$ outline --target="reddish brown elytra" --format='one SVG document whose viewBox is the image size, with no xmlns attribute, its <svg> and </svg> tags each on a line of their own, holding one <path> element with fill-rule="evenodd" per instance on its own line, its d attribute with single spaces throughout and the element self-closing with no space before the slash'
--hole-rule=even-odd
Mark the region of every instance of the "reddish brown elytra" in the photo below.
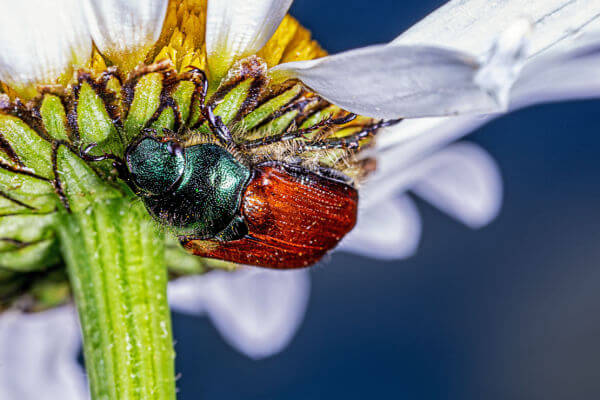
<svg viewBox="0 0 600 400">
<path fill-rule="evenodd" d="M 358 195 L 355 189 L 341 182 L 321 176 L 306 170 L 297 173 L 286 164 L 264 164 L 255 167 L 253 175 L 246 188 L 241 200 L 240 213 L 247 224 L 248 232 L 242 239 L 230 241 L 210 240 L 190 240 L 182 244 L 195 255 L 216 258 L 238 263 L 272 268 L 285 269 L 305 267 L 313 264 L 319 260 L 341 240 L 355 226 L 357 214 Z"/>
</svg>

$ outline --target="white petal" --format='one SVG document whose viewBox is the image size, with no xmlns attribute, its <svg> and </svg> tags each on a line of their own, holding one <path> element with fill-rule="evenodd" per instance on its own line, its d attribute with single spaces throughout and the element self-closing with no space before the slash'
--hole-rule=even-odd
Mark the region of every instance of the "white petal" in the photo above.
<svg viewBox="0 0 600 400">
<path fill-rule="evenodd" d="M 531 23 L 525 19 L 520 19 L 515 22 L 498 37 L 488 54 L 488 59 L 475 78 L 475 82 L 480 86 L 487 89 L 487 91 L 495 96 L 497 103 L 502 104 L 503 108 L 507 108 L 510 102 L 509 97 L 512 86 L 517 79 L 524 65 L 528 50 L 532 27 Z"/>
<path fill-rule="evenodd" d="M 598 71 L 600 67 L 600 35 L 592 32 L 572 37 L 553 47 L 551 51 L 543 52 L 528 60 L 510 94 L 510 104 L 509 111 L 535 103 L 595 97 L 600 97 L 600 75 Z M 380 201 L 395 191 L 395 187 L 404 185 L 409 174 L 403 172 L 414 162 L 424 158 L 427 154 L 431 154 L 445 145 L 467 134 L 501 114 L 494 114 L 481 117 L 467 116 L 405 120 L 393 127 L 386 129 L 378 135 L 377 146 L 379 157 L 378 170 L 369 185 L 379 189 L 367 200 Z M 590 23 L 586 28 L 593 27 Z"/>
<path fill-rule="evenodd" d="M 487 90 L 474 82 L 479 69 L 479 64 L 476 59 L 465 54 L 441 48 L 417 46 L 394 46 L 378 45 L 342 53 L 315 60 L 286 63 L 274 67 L 271 71 L 288 75 L 299 79 L 329 101 L 349 111 L 359 114 L 379 118 L 415 117 L 450 115 L 462 113 L 486 113 L 499 111 L 503 108 Z"/>
<path fill-rule="evenodd" d="M 35 314 L 24 314 L 16 312 L 6 312 L 0 318 L 0 399 L 34 400 L 43 399 L 83 400 L 88 398 L 84 373 L 77 361 L 80 345 L 80 332 L 75 311 L 72 307 L 67 306 Z"/>
<path fill-rule="evenodd" d="M 505 30 L 518 19 L 526 18 L 534 24 L 534 33 L 530 39 L 529 50 L 532 55 L 549 48 L 578 31 L 600 17 L 600 0 L 498 0 L 494 1 L 484 0 L 453 0 L 438 9 L 398 37 L 393 43 L 405 45 L 431 45 L 454 48 L 478 55 L 486 54 L 499 34 Z"/>
<path fill-rule="evenodd" d="M 392 259 L 405 258 L 414 254 L 417 249 L 421 235 L 421 220 L 415 205 L 406 195 L 398 198 L 392 198 L 373 207 L 360 207 L 357 226 L 344 239 L 336 250 L 346 251 L 380 259 Z"/>
<path fill-rule="evenodd" d="M 159 37 L 167 8 L 168 0 L 83 0 L 86 19 L 94 41 L 100 52 L 117 64 L 122 63 L 123 56 L 127 56 L 127 67 L 132 67 L 138 62 L 142 61 L 147 51 Z"/>
<path fill-rule="evenodd" d="M 57 1 L 37 0 L 2 1 L 0 16 L 0 80 L 5 82 L 18 91 L 28 86 L 38 84 L 53 84 L 62 74 L 67 73 L 75 67 L 85 64 L 91 55 L 91 42 L 79 0 L 61 0 Z"/>
<path fill-rule="evenodd" d="M 502 180 L 496 163 L 485 151 L 478 146 L 466 143 L 459 143 L 432 154 L 420 153 L 421 159 L 415 156 L 394 174 L 378 175 L 361 189 L 361 207 L 357 226 L 340 245 L 339 249 L 378 258 L 387 259 L 405 258 L 411 255 L 417 248 L 421 232 L 421 222 L 417 211 L 412 202 L 403 193 L 410 190 L 444 212 L 472 228 L 478 228 L 487 224 L 497 216 L 502 202 Z M 378 162 L 385 165 L 386 161 L 402 159 L 398 151 L 388 151 L 381 156 Z"/>
<path fill-rule="evenodd" d="M 470 227 L 477 228 L 489 223 L 499 212 L 502 200 L 502 181 L 496 162 L 482 149 L 476 145 L 464 143 L 455 144 L 437 152 L 419 152 L 427 147 L 410 147 L 411 142 L 407 147 L 399 146 L 382 153 L 377 161 L 381 167 L 373 178 L 361 190 L 361 201 L 367 210 L 375 209 L 402 193 L 411 190 L 438 208 Z M 456 125 L 457 129 L 449 133 L 468 131 L 467 125 Z M 449 141 L 448 131 L 441 131 Z M 408 160 L 404 161 L 403 156 L 408 156 Z M 375 229 L 378 223 L 373 222 Z M 413 153 L 405 151 L 410 149 Z"/>
<path fill-rule="evenodd" d="M 279 352 L 289 343 L 299 326 L 305 314 L 310 288 L 310 283 L 307 270 L 276 271 L 252 268 L 232 272 L 214 271 L 206 275 L 180 279 L 169 284 L 169 300 L 174 310 L 195 314 L 207 313 L 226 340 L 235 348 L 253 358 L 263 358 Z"/>
<path fill-rule="evenodd" d="M 497 216 L 502 202 L 502 180 L 496 163 L 491 156 L 480 147 L 469 143 L 460 143 L 449 147 L 437 153 L 423 161 L 423 174 L 411 188 L 413 192 L 441 210 L 470 227 L 478 228 L 487 224 Z"/>
<path fill-rule="evenodd" d="M 238 59 L 257 52 L 264 46 L 276 30 L 290 6 L 293 0 L 209 0 L 207 11 L 206 36 L 206 44 L 209 67 L 214 79 L 223 77 L 233 62 Z"/>
<path fill-rule="evenodd" d="M 418 177 L 423 176 L 420 162 L 425 160 L 443 147 L 476 129 L 490 120 L 492 116 L 479 117 L 467 116 L 430 118 L 404 120 L 394 126 L 387 128 L 378 134 L 376 144 L 377 162 L 377 170 L 367 181 L 361 189 L 361 193 L 369 193 L 360 199 L 368 207 L 374 206 L 407 189 Z"/>
<path fill-rule="evenodd" d="M 523 70 L 519 79 L 515 84 L 511 92 L 511 108 L 517 108 L 536 103 L 577 99 L 600 97 L 600 31 L 580 35 L 565 41 L 551 51 L 546 52 L 530 61 Z"/>
</svg>

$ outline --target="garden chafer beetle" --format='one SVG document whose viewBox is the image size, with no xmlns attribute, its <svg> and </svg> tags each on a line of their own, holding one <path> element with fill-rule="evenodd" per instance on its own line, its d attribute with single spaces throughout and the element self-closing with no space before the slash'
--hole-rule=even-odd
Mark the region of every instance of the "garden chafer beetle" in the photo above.
<svg viewBox="0 0 600 400">
<path fill-rule="evenodd" d="M 356 224 L 358 205 L 356 183 L 341 170 L 314 162 L 306 162 L 306 155 L 331 150 L 336 152 L 337 162 L 355 163 L 343 159 L 360 145 L 360 141 L 375 134 L 380 128 L 396 121 L 368 121 L 357 125 L 351 135 L 336 137 L 326 136 L 332 128 L 346 126 L 356 119 L 356 115 L 338 109 L 336 115 L 318 119 L 308 126 L 300 129 L 287 128 L 278 134 L 236 140 L 236 136 L 215 112 L 218 101 L 206 101 L 209 81 L 203 71 L 195 70 L 186 74 L 195 81 L 200 118 L 194 129 L 180 132 L 147 128 L 126 146 L 123 158 L 107 155 L 96 157 L 88 155 L 93 145 L 81 151 L 84 158 L 99 160 L 112 157 L 120 176 L 142 200 L 151 215 L 175 234 L 186 249 L 195 255 L 244 264 L 281 269 L 305 267 L 316 263 L 342 239 Z M 330 105 L 317 96 L 295 96 L 285 107 L 309 110 L 304 117 L 308 120 Z M 260 75 L 260 64 L 251 58 L 242 67 L 242 76 L 252 74 Z M 259 108 L 260 102 L 256 101 L 244 115 Z M 223 98 L 227 94 L 216 92 L 211 98 Z"/>
</svg>

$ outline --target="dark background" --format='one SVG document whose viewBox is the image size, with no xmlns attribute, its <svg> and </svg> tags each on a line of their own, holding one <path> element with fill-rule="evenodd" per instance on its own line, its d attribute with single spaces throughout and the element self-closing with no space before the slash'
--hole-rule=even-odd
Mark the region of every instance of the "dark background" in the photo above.
<svg viewBox="0 0 600 400">
<path fill-rule="evenodd" d="M 500 215 L 492 224 L 475 232 L 419 201 L 425 231 L 417 255 L 407 260 L 386 263 L 336 252 L 330 264 L 311 270 L 312 291 L 306 319 L 289 347 L 277 356 L 253 362 L 227 345 L 207 319 L 178 315 L 174 317 L 178 369 L 184 377 L 178 383 L 181 399 L 352 399 L 377 398 L 410 399 L 528 399 L 600 399 L 600 270 L 597 263 L 600 256 L 600 162 L 597 158 L 600 141 L 600 102 L 585 101 L 548 105 L 525 109 L 494 121 L 468 137 L 488 150 L 500 164 L 505 184 L 504 206 Z M 389 41 L 444 2 L 428 0 L 380 1 L 348 0 L 297 0 L 291 11 L 330 52 Z"/>
</svg>

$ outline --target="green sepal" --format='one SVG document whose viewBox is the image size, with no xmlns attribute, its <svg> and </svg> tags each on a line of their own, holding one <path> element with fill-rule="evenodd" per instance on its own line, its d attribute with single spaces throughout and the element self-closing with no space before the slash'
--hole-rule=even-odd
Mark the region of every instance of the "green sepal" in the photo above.
<svg viewBox="0 0 600 400">
<path fill-rule="evenodd" d="M 110 138 L 117 138 L 117 130 L 106 110 L 105 104 L 89 83 L 83 82 L 80 87 L 77 108 L 77 122 L 82 143 L 94 143 L 101 144 Z"/>
<path fill-rule="evenodd" d="M 8 170 L 0 169 L 0 187 L 2 190 L 3 197 L 11 199 L 12 207 L 2 207 L 2 203 L 0 203 L 0 214 L 21 213 L 30 213 L 34 212 L 41 213 L 47 213 L 52 211 L 56 208 L 57 200 L 52 183 L 48 181 L 27 175 L 13 172 Z"/>
<path fill-rule="evenodd" d="M 23 164 L 30 170 L 36 174 L 45 178 L 51 179 L 53 175 L 51 160 L 52 144 L 42 138 L 24 122 L 20 119 L 12 116 L 4 115 L 0 115 L 0 133 L 10 145 Z"/>
<path fill-rule="evenodd" d="M 250 78 L 245 80 L 237 85 L 228 93 L 214 110 L 214 114 L 220 117 L 223 123 L 227 125 L 231 122 L 248 96 L 250 88 L 254 79 Z"/>
<path fill-rule="evenodd" d="M 173 98 L 178 107 L 183 122 L 187 121 L 190 115 L 190 110 L 192 98 L 195 88 L 194 82 L 189 81 L 181 81 L 177 86 L 172 95 Z"/>
<path fill-rule="evenodd" d="M 24 243 L 29 243 L 52 238 L 54 237 L 54 227 L 57 222 L 57 216 L 55 212 L 47 214 L 35 215 L 37 214 L 13 215 L 0 217 L 0 252 L 15 249 L 15 242 Z"/>
<path fill-rule="evenodd" d="M 163 87 L 162 80 L 162 75 L 159 73 L 150 73 L 141 77 L 135 86 L 134 91 L 134 97 L 132 102 L 124 125 L 125 135 L 125 140 L 127 143 L 139 134 L 141 130 L 155 113 L 160 104 L 160 95 Z"/>
<path fill-rule="evenodd" d="M 65 146 L 58 146 L 56 157 L 57 168 L 60 173 L 59 177 L 62 189 L 68 203 L 72 211 L 77 212 L 85 209 L 94 203 L 100 200 L 119 197 L 123 195 L 119 190 L 109 184 L 104 180 L 84 161 Z"/>
<path fill-rule="evenodd" d="M 51 94 L 45 94 L 40 107 L 40 113 L 42 117 L 42 121 L 47 132 L 51 137 L 57 140 L 63 140 L 67 141 L 70 140 L 68 135 L 66 111 L 59 97 Z"/>
<path fill-rule="evenodd" d="M 60 255 L 58 243 L 54 238 L 43 240 L 16 247 L 12 250 L 0 252 L 0 268 L 20 272 L 28 272 L 42 270 L 60 262 Z"/>
<path fill-rule="evenodd" d="M 250 113 L 242 120 L 242 126 L 247 130 L 253 129 L 276 111 L 287 104 L 302 92 L 302 86 L 298 84 L 292 87 L 281 94 L 266 102 Z"/>
<path fill-rule="evenodd" d="M 170 129 L 168 130 L 173 130 L 175 123 L 175 115 L 172 108 L 169 107 L 164 109 L 161 113 L 159 117 L 150 127 L 154 129 L 158 132 L 162 132 L 163 128 Z"/>
<path fill-rule="evenodd" d="M 65 269 L 61 268 L 53 269 L 36 277 L 32 277 L 33 281 L 27 292 L 27 296 L 30 300 L 26 311 L 35 312 L 40 312 L 66 303 L 71 300 L 71 291 Z"/>
<path fill-rule="evenodd" d="M 184 250 L 178 242 L 174 239 L 167 238 L 167 245 L 165 251 L 165 259 L 169 269 L 169 273 L 176 276 L 183 275 L 200 274 L 206 272 L 207 268 L 203 259 L 190 254 Z"/>
<path fill-rule="evenodd" d="M 316 112 L 304 121 L 300 126 L 301 129 L 310 127 L 332 116 L 337 112 L 339 112 L 339 108 L 333 105 L 331 105 L 321 110 Z"/>
</svg>

